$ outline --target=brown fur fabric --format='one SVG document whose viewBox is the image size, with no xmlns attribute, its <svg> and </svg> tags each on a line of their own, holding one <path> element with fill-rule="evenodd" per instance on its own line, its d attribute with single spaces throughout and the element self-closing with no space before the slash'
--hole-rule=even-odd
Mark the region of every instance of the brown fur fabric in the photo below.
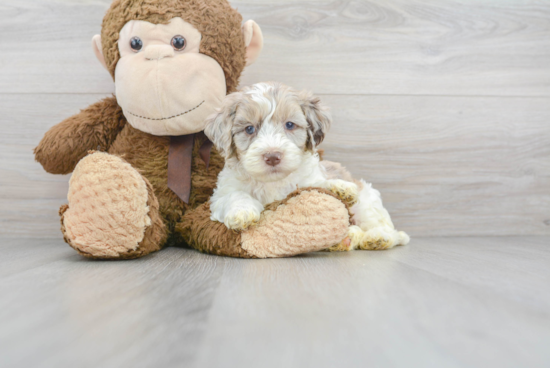
<svg viewBox="0 0 550 368">
<path fill-rule="evenodd" d="M 167 172 L 170 137 L 152 135 L 135 129 L 128 123 L 114 97 L 110 97 L 95 104 L 50 129 L 35 150 L 35 157 L 49 173 L 67 174 L 73 171 L 78 162 L 91 150 L 100 150 L 121 157 L 144 177 L 147 184 L 149 213 L 152 223 L 145 231 L 144 237 L 136 249 L 115 257 L 98 257 L 78 251 L 84 256 L 94 258 L 137 258 L 160 249 L 164 246 L 187 244 L 201 251 L 219 255 L 247 258 L 254 257 L 241 247 L 241 235 L 228 230 L 223 224 L 211 221 L 208 200 L 214 189 L 217 177 L 224 165 L 224 160 L 216 150 L 212 150 L 208 170 L 199 155 L 199 149 L 206 138 L 202 136 L 196 138 L 193 152 L 192 175 L 192 187 L 189 205 L 183 202 L 167 187 Z M 202 34 L 200 52 L 213 58 L 220 64 L 225 74 L 228 94 L 236 89 L 240 75 L 245 65 L 245 48 L 241 28 L 242 16 L 225 0 L 114 0 L 103 21 L 102 36 L 104 56 L 112 77 L 120 57 L 117 43 L 120 31 L 129 20 L 141 20 L 165 24 L 175 17 L 180 17 L 197 28 Z M 60 210 L 62 229 L 65 240 L 73 247 L 65 229 L 64 215 L 69 207 L 63 206 Z M 267 207 L 275 210 L 282 201 Z"/>
<path fill-rule="evenodd" d="M 240 76 L 245 65 L 246 53 L 241 28 L 242 16 L 225 0 L 115 0 L 103 20 L 102 33 L 103 51 L 106 63 L 113 78 L 116 66 L 120 57 L 118 49 L 118 40 L 120 31 L 126 23 L 132 20 L 142 20 L 157 24 L 167 24 L 173 17 L 180 17 L 195 27 L 202 35 L 200 52 L 215 59 L 221 66 L 226 76 L 227 93 L 234 92 L 238 85 Z M 226 40 L 222 44 L 216 41 L 220 39 Z"/>
<path fill-rule="evenodd" d="M 245 251 L 241 246 L 241 235 L 228 229 L 223 223 L 210 221 L 210 203 L 208 202 L 200 206 L 196 209 L 185 214 L 181 222 L 176 225 L 176 231 L 180 233 L 185 242 L 192 247 L 202 252 L 223 256 L 243 258 L 256 258 Z"/>
<path fill-rule="evenodd" d="M 224 256 L 244 258 L 258 258 L 255 256 L 251 255 L 241 247 L 242 241 L 240 233 L 228 229 L 223 223 L 210 221 L 210 203 L 208 202 L 200 206 L 196 209 L 187 213 L 183 217 L 183 221 L 176 225 L 176 231 L 181 234 L 185 242 L 194 248 L 202 252 Z M 287 204 L 290 199 L 308 191 L 315 191 L 339 199 L 336 195 L 330 191 L 318 188 L 303 188 L 292 192 L 288 197 L 281 201 L 274 202 L 266 206 L 266 211 L 275 211 L 279 206 Z M 351 217 L 350 209 L 348 205 L 343 203 Z"/>
<path fill-rule="evenodd" d="M 167 183 L 168 155 L 170 138 L 150 135 L 134 128 L 126 122 L 124 127 L 107 153 L 118 155 L 128 162 L 142 174 L 152 185 L 160 206 L 160 211 L 166 223 L 168 235 L 179 236 L 173 232 L 175 224 L 181 221 L 183 215 L 188 209 L 192 209 L 207 201 L 212 194 L 216 183 L 217 176 L 223 167 L 224 161 L 214 148 L 212 149 L 208 171 L 199 154 L 199 149 L 206 137 L 197 137 L 193 151 L 192 176 L 192 189 L 189 204 L 184 203 L 176 194 L 169 189 Z M 175 243 L 179 243 L 176 238 Z"/>
<path fill-rule="evenodd" d="M 154 136 L 134 128 L 126 121 L 114 97 L 102 100 L 50 129 L 35 149 L 35 157 L 49 173 L 66 174 L 72 172 L 77 163 L 90 151 L 97 148 L 106 149 L 108 153 L 119 156 L 129 163 L 142 174 L 153 191 L 164 225 L 163 235 L 151 234 L 155 239 L 163 240 L 157 246 L 164 246 L 168 237 L 172 237 L 170 244 L 181 244 L 182 240 L 179 234 L 173 232 L 176 224 L 180 222 L 184 213 L 189 209 L 195 208 L 208 200 L 214 190 L 217 176 L 224 166 L 224 160 L 214 148 L 212 149 L 208 171 L 199 154 L 199 149 L 206 138 L 202 135 L 196 138 L 193 153 L 192 176 L 192 190 L 189 204 L 185 204 L 167 187 L 167 178 L 168 154 L 170 138 L 163 136 Z M 135 255 L 127 255 L 126 258 L 135 258 L 144 250 L 140 248 Z M 143 239 L 146 243 L 150 240 Z"/>
<path fill-rule="evenodd" d="M 109 97 L 94 104 L 83 110 L 78 114 L 71 117 L 51 128 L 34 150 L 36 160 L 41 163 L 46 171 L 53 174 L 68 174 L 72 172 L 79 161 L 91 150 L 107 151 L 126 123 L 121 109 L 118 105 L 115 97 Z"/>
<path fill-rule="evenodd" d="M 149 208 L 149 216 L 151 220 L 151 225 L 146 229 L 143 240 L 140 242 L 139 246 L 132 256 L 132 258 L 137 258 L 155 251 L 160 250 L 167 240 L 167 231 L 160 210 L 159 203 L 154 193 L 154 189 L 148 180 L 144 179 L 147 187 L 148 195 L 147 205 Z"/>
</svg>

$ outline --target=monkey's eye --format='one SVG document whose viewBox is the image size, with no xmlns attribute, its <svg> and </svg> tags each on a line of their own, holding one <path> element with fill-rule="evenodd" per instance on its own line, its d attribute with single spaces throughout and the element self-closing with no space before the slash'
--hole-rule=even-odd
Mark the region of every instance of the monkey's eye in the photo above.
<svg viewBox="0 0 550 368">
<path fill-rule="evenodd" d="M 174 36 L 171 41 L 171 44 L 175 50 L 181 51 L 185 48 L 186 44 L 186 41 L 184 37 L 180 35 L 176 35 L 178 36 Z"/>
<path fill-rule="evenodd" d="M 246 133 L 250 135 L 254 134 L 255 130 L 256 130 L 255 127 L 251 126 L 249 126 L 245 128 Z"/>
<path fill-rule="evenodd" d="M 143 44 L 142 40 L 138 37 L 133 37 L 130 41 L 130 47 L 136 52 L 140 51 L 142 49 L 143 45 Z"/>
<path fill-rule="evenodd" d="M 292 122 L 288 122 L 285 124 L 285 128 L 288 130 L 293 130 L 295 128 L 295 124 Z"/>
</svg>

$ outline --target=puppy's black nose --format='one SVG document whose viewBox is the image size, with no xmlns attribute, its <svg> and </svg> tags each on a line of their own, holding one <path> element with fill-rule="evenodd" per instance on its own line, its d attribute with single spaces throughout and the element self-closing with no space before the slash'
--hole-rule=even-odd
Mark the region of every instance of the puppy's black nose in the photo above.
<svg viewBox="0 0 550 368">
<path fill-rule="evenodd" d="M 279 164 L 281 160 L 281 153 L 277 152 L 272 152 L 274 153 L 269 153 L 263 155 L 265 163 L 271 166 L 275 166 Z"/>
</svg>

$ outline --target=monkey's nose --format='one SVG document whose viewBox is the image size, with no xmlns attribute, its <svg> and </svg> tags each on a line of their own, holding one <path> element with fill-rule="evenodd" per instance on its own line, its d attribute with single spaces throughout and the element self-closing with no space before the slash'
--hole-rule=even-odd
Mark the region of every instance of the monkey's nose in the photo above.
<svg viewBox="0 0 550 368">
<path fill-rule="evenodd" d="M 277 166 L 280 163 L 282 155 L 278 152 L 274 152 L 272 153 L 268 153 L 263 155 L 265 161 L 267 165 L 273 166 Z"/>
<path fill-rule="evenodd" d="M 174 51 L 172 47 L 167 45 L 152 45 L 145 48 L 144 53 L 144 57 L 148 60 L 160 60 L 167 57 L 173 57 L 174 55 Z"/>
</svg>

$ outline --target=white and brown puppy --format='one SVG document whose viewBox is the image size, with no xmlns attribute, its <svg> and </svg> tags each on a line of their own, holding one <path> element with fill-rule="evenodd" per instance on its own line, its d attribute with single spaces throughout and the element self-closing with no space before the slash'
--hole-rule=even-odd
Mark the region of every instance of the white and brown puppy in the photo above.
<svg viewBox="0 0 550 368">
<path fill-rule="evenodd" d="M 351 248 L 386 248 L 408 243 L 409 239 L 406 234 L 395 230 L 389 215 L 383 206 L 379 192 L 363 181 L 354 181 L 349 173 L 339 164 L 320 160 L 316 148 L 322 141 L 331 124 L 330 115 L 319 99 L 306 91 L 298 92 L 279 83 L 258 83 L 227 96 L 218 112 L 207 119 L 205 132 L 226 159 L 225 167 L 219 175 L 217 186 L 211 199 L 211 220 L 222 222 L 230 229 L 243 230 L 258 221 L 265 205 L 274 201 L 283 199 L 297 188 L 316 187 L 329 189 L 347 202 L 356 203 L 352 208 L 354 226 L 350 227 Z"/>
</svg>

